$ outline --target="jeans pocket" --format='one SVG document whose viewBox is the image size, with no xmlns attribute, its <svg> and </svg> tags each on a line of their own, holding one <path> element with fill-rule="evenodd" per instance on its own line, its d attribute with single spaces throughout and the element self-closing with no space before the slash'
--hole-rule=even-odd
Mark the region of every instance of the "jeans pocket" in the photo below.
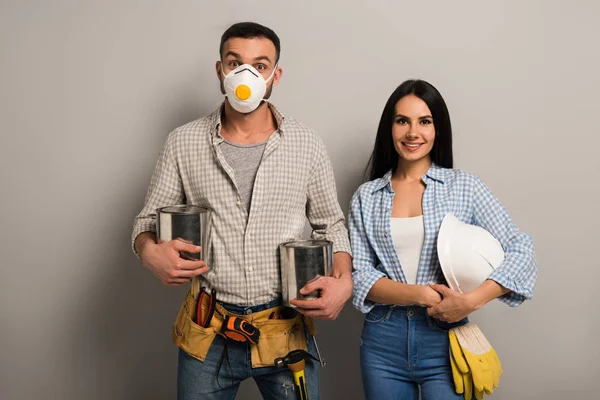
<svg viewBox="0 0 600 400">
<path fill-rule="evenodd" d="M 384 320 L 390 308 L 389 306 L 375 306 L 370 312 L 366 314 L 365 319 L 366 322 L 373 323 L 378 323 Z"/>
</svg>

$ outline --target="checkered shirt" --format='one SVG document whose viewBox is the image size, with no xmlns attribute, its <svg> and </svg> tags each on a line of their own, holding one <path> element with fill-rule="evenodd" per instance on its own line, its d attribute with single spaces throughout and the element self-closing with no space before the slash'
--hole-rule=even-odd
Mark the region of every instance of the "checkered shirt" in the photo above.
<svg viewBox="0 0 600 400">
<path fill-rule="evenodd" d="M 136 237 L 144 231 L 156 232 L 156 209 L 162 206 L 186 203 L 209 207 L 213 210 L 210 247 L 204 250 L 209 271 L 202 276 L 201 284 L 216 289 L 219 301 L 246 306 L 259 305 L 270 301 L 281 295 L 278 245 L 284 242 L 301 238 L 307 217 L 313 229 L 311 238 L 332 240 L 334 252 L 351 253 L 347 230 L 344 224 L 344 216 L 338 202 L 333 170 L 324 145 L 314 131 L 291 118 L 282 116 L 273 105 L 268 104 L 277 122 L 278 130 L 268 139 L 253 188 L 251 210 L 247 211 L 237 189 L 232 168 L 228 165 L 218 146 L 225 139 L 220 135 L 222 106 L 210 115 L 187 124 L 171 132 L 160 155 L 152 177 L 143 208 L 134 221 L 132 236 L 132 248 Z"/>
<path fill-rule="evenodd" d="M 445 169 L 433 164 L 421 180 L 427 185 L 422 201 L 425 235 L 417 276 L 417 284 L 425 285 L 429 282 L 446 283 L 440 267 L 436 248 L 438 234 L 443 217 L 450 211 L 462 222 L 483 227 L 499 240 L 505 252 L 505 259 L 489 277 L 511 291 L 499 299 L 507 304 L 515 307 L 531 297 L 537 274 L 533 242 L 531 238 L 519 230 L 512 222 L 506 210 L 485 184 L 477 176 L 455 169 Z M 376 304 L 366 298 L 372 286 L 383 276 L 395 281 L 407 283 L 392 240 L 390 222 L 394 194 L 391 184 L 391 170 L 384 177 L 365 183 L 357 190 L 352 199 L 348 222 L 353 253 L 353 274 L 354 288 L 353 305 L 363 313 L 369 312 Z"/>
</svg>

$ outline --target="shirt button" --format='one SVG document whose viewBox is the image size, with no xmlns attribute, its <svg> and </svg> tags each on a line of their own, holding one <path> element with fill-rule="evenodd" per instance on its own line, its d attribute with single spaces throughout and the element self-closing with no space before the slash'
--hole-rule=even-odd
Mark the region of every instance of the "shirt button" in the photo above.
<svg viewBox="0 0 600 400">
<path fill-rule="evenodd" d="M 386 233 L 385 231 L 384 236 L 387 237 L 388 235 L 387 231 Z"/>
<path fill-rule="evenodd" d="M 252 272 L 253 270 L 253 268 L 252 267 L 248 267 L 247 270 L 248 272 Z"/>
</svg>

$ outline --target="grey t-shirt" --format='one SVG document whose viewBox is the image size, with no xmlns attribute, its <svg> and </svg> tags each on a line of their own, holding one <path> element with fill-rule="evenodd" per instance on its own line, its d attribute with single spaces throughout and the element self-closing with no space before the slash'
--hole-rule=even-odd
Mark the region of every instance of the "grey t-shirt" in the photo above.
<svg viewBox="0 0 600 400">
<path fill-rule="evenodd" d="M 249 213 L 250 208 L 252 193 L 255 179 L 267 142 L 255 144 L 247 145 L 234 144 L 223 140 L 219 146 L 225 159 L 234 171 L 235 182 L 243 202 Z"/>
</svg>

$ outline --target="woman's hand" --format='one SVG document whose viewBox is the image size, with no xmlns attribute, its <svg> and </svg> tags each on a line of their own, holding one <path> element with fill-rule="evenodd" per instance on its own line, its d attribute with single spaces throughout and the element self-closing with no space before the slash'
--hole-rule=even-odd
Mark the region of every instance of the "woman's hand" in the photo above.
<svg viewBox="0 0 600 400">
<path fill-rule="evenodd" d="M 488 279 L 480 286 L 474 290 L 465 294 L 455 291 L 444 285 L 431 283 L 428 285 L 443 297 L 442 301 L 438 304 L 428 309 L 428 314 L 433 317 L 449 323 L 458 322 L 480 308 L 488 302 L 494 299 L 510 292 L 510 291 L 494 281 Z"/>
<path fill-rule="evenodd" d="M 419 304 L 428 307 L 432 307 L 438 304 L 442 301 L 442 295 L 432 288 L 428 286 L 419 285 L 418 287 L 420 291 L 420 295 Z"/>
<path fill-rule="evenodd" d="M 431 283 L 430 282 L 429 287 L 438 294 L 442 296 L 442 301 L 432 307 L 429 307 L 427 311 L 430 316 L 443 321 L 451 323 L 457 322 L 463 319 L 479 308 L 476 304 L 473 298 L 469 293 L 465 294 L 455 291 L 444 285 Z"/>
</svg>

